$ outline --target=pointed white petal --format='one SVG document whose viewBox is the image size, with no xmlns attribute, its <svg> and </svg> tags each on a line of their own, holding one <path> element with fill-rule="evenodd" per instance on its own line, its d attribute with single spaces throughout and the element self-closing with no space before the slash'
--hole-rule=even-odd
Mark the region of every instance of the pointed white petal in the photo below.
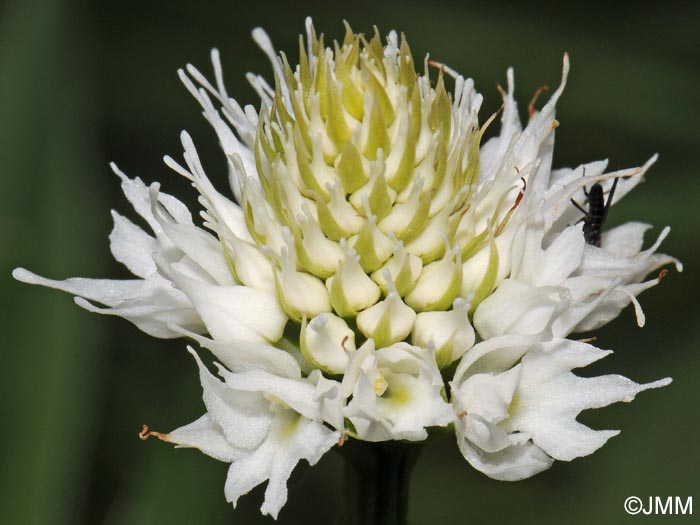
<svg viewBox="0 0 700 525">
<path fill-rule="evenodd" d="M 280 510 L 287 500 L 287 482 L 294 468 L 302 459 L 306 459 L 313 466 L 320 457 L 337 443 L 341 433 L 329 429 L 317 422 L 309 420 L 290 411 L 283 411 L 276 415 L 267 440 L 252 454 L 232 464 L 229 470 L 225 486 L 226 499 L 235 506 L 239 497 L 264 481 L 269 480 L 265 495 L 265 500 L 261 508 L 262 514 L 268 514 L 276 519 Z"/>
<path fill-rule="evenodd" d="M 206 413 L 195 421 L 189 424 L 175 430 L 166 435 L 166 441 L 175 444 L 179 447 L 188 448 L 197 448 L 205 454 L 221 461 L 227 462 L 231 462 L 241 458 L 245 455 L 246 451 L 235 447 L 228 442 L 220 426 L 216 422 Z"/>
<path fill-rule="evenodd" d="M 281 404 L 310 419 L 320 420 L 320 407 L 314 395 L 316 387 L 305 379 L 291 379 L 277 376 L 262 370 L 255 370 L 245 373 L 232 373 L 220 368 L 220 372 L 228 387 L 238 392 L 260 392 L 268 399 Z"/>
<path fill-rule="evenodd" d="M 195 359 L 199 369 L 199 374 L 203 392 L 203 400 L 210 418 L 215 423 L 220 427 L 226 439 L 232 446 L 242 449 L 252 449 L 259 446 L 266 438 L 269 432 L 272 416 L 268 409 L 269 403 L 264 397 L 256 393 L 236 391 L 210 373 L 193 350 L 187 347 Z"/>
<path fill-rule="evenodd" d="M 167 211 L 158 203 L 159 191 L 159 184 L 153 183 L 150 189 L 150 196 L 153 215 L 156 219 L 171 242 L 212 277 L 215 282 L 222 285 L 234 285 L 235 281 L 228 267 L 221 243 L 210 234 L 192 224 L 179 224 L 167 215 Z"/>
<path fill-rule="evenodd" d="M 110 306 L 118 304 L 126 297 L 131 297 L 141 295 L 144 289 L 148 287 L 147 281 L 140 279 L 124 280 L 78 278 L 71 278 L 61 281 L 49 279 L 38 275 L 23 268 L 16 268 L 12 274 L 15 279 L 25 283 L 43 286 L 59 290 Z"/>
<path fill-rule="evenodd" d="M 149 189 L 140 178 L 129 179 L 113 162 L 110 166 L 115 173 L 120 177 L 122 190 L 138 214 L 147 221 L 156 236 L 160 238 L 161 229 L 158 223 L 152 215 L 149 193 Z M 192 218 L 190 212 L 184 204 L 174 197 L 165 193 L 161 193 L 158 198 L 159 202 L 163 205 L 168 212 L 175 220 L 178 224 L 192 224 Z"/>
<path fill-rule="evenodd" d="M 584 366 L 603 357 L 609 353 L 586 344 L 565 340 L 556 340 L 536 347 L 522 359 L 521 382 L 517 393 L 518 402 L 508 423 L 509 427 L 530 434 L 534 443 L 555 459 L 569 460 L 590 454 L 602 446 L 611 437 L 620 431 L 595 431 L 576 421 L 576 417 L 582 410 L 603 407 L 616 402 L 633 400 L 636 394 L 645 390 L 665 386 L 670 383 L 670 378 L 641 385 L 621 376 L 612 375 L 589 378 L 581 378 L 569 372 L 572 368 Z"/>
<path fill-rule="evenodd" d="M 112 210 L 114 226 L 109 236 L 111 252 L 116 260 L 126 266 L 134 275 L 144 278 L 156 271 L 156 267 L 151 256 L 159 247 L 156 240 L 128 219 Z"/>
<path fill-rule="evenodd" d="M 91 312 L 122 317 L 133 323 L 140 329 L 152 336 L 162 338 L 171 338 L 180 337 L 179 333 L 171 329 L 170 325 L 180 326 L 197 333 L 203 332 L 205 328 L 187 296 L 172 287 L 170 283 L 158 274 L 151 274 L 146 280 L 121 280 L 74 278 L 58 281 L 44 278 L 22 268 L 18 268 L 13 271 L 14 278 L 29 284 L 36 284 L 56 289 L 77 295 L 76 304 Z M 102 303 L 109 308 L 99 308 L 85 299 Z"/>
<path fill-rule="evenodd" d="M 233 372 L 243 373 L 253 370 L 261 369 L 278 376 L 297 379 L 301 377 L 301 371 L 298 363 L 288 352 L 267 344 L 240 340 L 228 342 L 216 341 L 178 327 L 171 328 L 182 336 L 190 337 L 199 343 L 203 347 L 209 349 L 220 362 Z"/>
<path fill-rule="evenodd" d="M 145 296 L 131 301 L 126 301 L 109 308 L 101 308 L 80 297 L 75 297 L 75 303 L 86 310 L 95 313 L 120 317 L 130 321 L 142 331 L 154 337 L 168 339 L 181 337 L 181 328 L 198 333 L 204 333 L 206 329 L 199 315 L 186 297 L 177 290 L 172 289 L 168 291 L 161 289 L 155 289 Z M 174 325 L 180 328 L 177 330 L 173 330 Z"/>
<path fill-rule="evenodd" d="M 197 281 L 171 269 L 169 272 L 177 286 L 189 297 L 214 339 L 229 342 L 240 340 L 254 342 L 276 342 L 282 335 L 287 319 L 275 297 L 266 292 L 243 286 L 217 286 Z"/>
</svg>

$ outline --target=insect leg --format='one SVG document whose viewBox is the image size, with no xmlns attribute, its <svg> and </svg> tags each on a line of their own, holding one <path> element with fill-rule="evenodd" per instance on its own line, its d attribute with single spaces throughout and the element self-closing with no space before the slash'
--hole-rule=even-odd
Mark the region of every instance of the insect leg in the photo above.
<svg viewBox="0 0 700 525">
<path fill-rule="evenodd" d="M 572 204 L 587 217 L 589 214 L 590 213 L 586 210 L 579 204 L 573 199 L 570 199 Z"/>
<path fill-rule="evenodd" d="M 613 198 L 619 178 L 615 178 L 607 198 L 602 219 L 601 224 L 605 222 L 610 206 L 611 208 Z"/>
</svg>

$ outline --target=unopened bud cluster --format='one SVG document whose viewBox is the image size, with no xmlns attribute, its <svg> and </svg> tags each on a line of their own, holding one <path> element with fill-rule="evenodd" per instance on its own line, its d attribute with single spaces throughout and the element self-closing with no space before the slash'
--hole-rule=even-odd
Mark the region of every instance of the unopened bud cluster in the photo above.
<svg viewBox="0 0 700 525">
<path fill-rule="evenodd" d="M 348 29 L 344 41 L 330 48 L 312 31 L 310 43 L 300 39 L 298 66 L 293 70 L 283 53 L 271 104 L 259 114 L 254 149 L 257 177 L 249 177 L 240 162 L 234 163 L 247 227 L 257 250 L 271 261 L 270 279 L 286 314 L 305 328 L 305 356 L 318 367 L 339 375 L 346 366 L 345 351 L 354 350 L 353 326 L 363 338 L 372 339 L 379 348 L 410 338 L 414 343 L 434 347 L 443 367 L 459 357 L 475 340 L 467 315 L 495 286 L 498 258 L 495 239 L 501 234 L 518 199 L 518 191 L 510 191 L 518 179 L 503 181 L 494 189 L 475 192 L 479 168 L 479 145 L 483 130 L 478 127 L 477 112 L 482 101 L 469 80 L 457 79 L 454 100 L 446 91 L 443 71 L 436 72 L 433 88 L 427 63 L 425 75 L 418 75 L 406 39 L 384 48 L 377 32 L 370 41 Z M 231 259 L 236 273 L 246 285 L 258 286 L 259 272 L 245 266 L 260 265 L 261 257 Z"/>
</svg>

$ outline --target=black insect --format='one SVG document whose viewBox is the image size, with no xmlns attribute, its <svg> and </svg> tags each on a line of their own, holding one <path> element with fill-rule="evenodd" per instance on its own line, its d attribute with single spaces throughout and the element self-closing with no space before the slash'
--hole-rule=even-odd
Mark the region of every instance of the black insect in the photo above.
<svg viewBox="0 0 700 525">
<path fill-rule="evenodd" d="M 596 247 L 600 247 L 602 228 L 605 222 L 613 197 L 619 179 L 615 178 L 606 201 L 603 190 L 601 183 L 596 183 L 587 191 L 584 186 L 584 193 L 588 201 L 588 211 L 578 204 L 575 200 L 571 199 L 572 204 L 585 215 L 581 220 L 584 222 L 583 228 L 584 238 L 587 243 Z"/>
</svg>

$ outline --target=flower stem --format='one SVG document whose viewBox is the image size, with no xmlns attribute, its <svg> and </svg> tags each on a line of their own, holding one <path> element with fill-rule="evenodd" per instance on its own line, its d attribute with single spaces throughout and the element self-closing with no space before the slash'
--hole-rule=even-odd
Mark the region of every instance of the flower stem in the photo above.
<svg viewBox="0 0 700 525">
<path fill-rule="evenodd" d="M 411 472 L 422 450 L 422 444 L 395 442 L 372 443 L 354 440 L 350 440 L 336 450 L 345 458 L 343 500 L 338 519 L 338 525 L 405 525 L 407 521 L 409 498 L 409 488 Z"/>
</svg>

